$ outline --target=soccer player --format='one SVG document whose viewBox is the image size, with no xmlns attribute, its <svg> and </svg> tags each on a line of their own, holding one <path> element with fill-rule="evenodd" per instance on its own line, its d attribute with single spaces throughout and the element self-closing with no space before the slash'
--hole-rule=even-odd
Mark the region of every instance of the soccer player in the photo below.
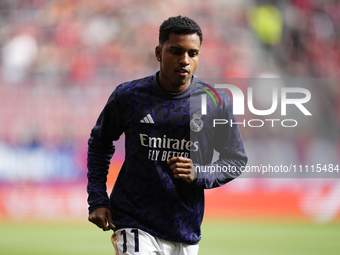
<svg viewBox="0 0 340 255">
<path fill-rule="evenodd" d="M 237 125 L 214 125 L 214 119 L 226 119 L 235 124 L 236 120 L 233 115 L 231 100 L 223 90 L 217 90 L 194 75 L 199 61 L 202 38 L 202 32 L 196 22 L 186 17 L 171 17 L 161 24 L 159 34 L 159 43 L 155 50 L 155 55 L 160 64 L 160 71 L 153 75 L 121 84 L 113 92 L 92 130 L 88 145 L 88 186 L 89 220 L 105 231 L 113 229 L 112 241 L 116 254 L 198 254 L 198 243 L 201 238 L 200 228 L 204 210 L 204 189 L 218 187 L 241 175 L 241 167 L 246 164 L 247 159 Z M 113 143 L 124 133 L 125 135 L 125 159 L 109 198 L 106 191 L 106 179 L 111 158 L 115 150 Z M 219 153 L 219 160 L 212 162 L 214 149 Z"/>
</svg>

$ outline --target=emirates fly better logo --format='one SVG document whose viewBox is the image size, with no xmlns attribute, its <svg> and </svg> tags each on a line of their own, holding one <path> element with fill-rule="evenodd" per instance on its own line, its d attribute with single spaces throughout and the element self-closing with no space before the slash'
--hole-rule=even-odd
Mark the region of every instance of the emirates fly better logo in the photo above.
<svg viewBox="0 0 340 255">
<path fill-rule="evenodd" d="M 266 116 L 272 114 L 277 110 L 279 97 L 281 100 L 281 116 L 287 116 L 287 105 L 295 105 L 305 116 L 312 115 L 303 104 L 307 103 L 311 99 L 311 95 L 310 91 L 304 88 L 294 87 L 282 87 L 279 95 L 279 89 L 275 87 L 271 89 L 272 97 L 272 106 L 268 109 L 260 110 L 255 108 L 253 102 L 253 88 L 249 87 L 247 90 L 247 105 L 250 112 L 255 115 L 260 116 Z M 233 120 L 223 119 L 213 119 L 213 126 L 227 124 L 231 126 L 238 124 L 239 125 L 253 127 L 262 127 L 268 122 L 273 128 L 277 122 L 280 122 L 282 127 L 294 127 L 298 125 L 297 120 L 293 119 L 262 119 L 251 119 L 247 121 L 245 119 L 241 122 L 233 122 Z M 216 84 L 214 89 L 211 85 L 203 84 L 215 94 L 222 107 L 222 101 L 215 88 L 227 89 L 231 92 L 233 99 L 233 115 L 244 115 L 245 97 L 241 89 L 234 85 L 226 84 Z M 207 93 L 201 95 L 201 114 L 194 114 L 190 124 L 193 131 L 198 132 L 203 128 L 203 122 L 200 118 L 207 113 L 207 94 L 211 97 L 216 107 L 217 103 L 212 93 L 207 88 L 199 88 Z M 288 94 L 293 94 L 297 94 L 305 96 L 301 98 L 288 98 Z M 267 90 L 270 94 L 270 89 Z"/>
</svg>

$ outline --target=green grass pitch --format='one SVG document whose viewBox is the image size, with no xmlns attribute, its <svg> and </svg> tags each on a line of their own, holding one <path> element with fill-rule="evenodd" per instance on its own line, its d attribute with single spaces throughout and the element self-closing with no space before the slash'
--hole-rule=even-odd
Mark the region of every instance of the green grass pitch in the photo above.
<svg viewBox="0 0 340 255">
<path fill-rule="evenodd" d="M 340 223 L 316 224 L 308 222 L 281 220 L 273 220 L 267 221 L 261 220 L 221 220 L 219 221 L 205 220 L 202 226 L 202 239 L 200 243 L 200 248 L 199 255 L 222 255 L 226 254 L 241 255 L 316 255 L 324 254 L 331 255 L 340 254 Z M 9 222 L 1 221 L 0 226 L 0 255 L 61 255 L 72 255 L 115 254 L 110 240 L 111 233 L 102 231 L 95 226 L 88 222 Z"/>
</svg>

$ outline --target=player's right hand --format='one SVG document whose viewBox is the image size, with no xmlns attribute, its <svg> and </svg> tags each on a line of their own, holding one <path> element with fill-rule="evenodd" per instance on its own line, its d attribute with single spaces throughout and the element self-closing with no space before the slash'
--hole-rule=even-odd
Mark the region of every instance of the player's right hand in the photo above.
<svg viewBox="0 0 340 255">
<path fill-rule="evenodd" d="M 115 229 L 116 228 L 112 221 L 111 212 L 109 209 L 105 208 L 98 208 L 91 212 L 88 218 L 88 220 L 96 225 L 104 231 L 107 231 L 111 229 Z"/>
</svg>

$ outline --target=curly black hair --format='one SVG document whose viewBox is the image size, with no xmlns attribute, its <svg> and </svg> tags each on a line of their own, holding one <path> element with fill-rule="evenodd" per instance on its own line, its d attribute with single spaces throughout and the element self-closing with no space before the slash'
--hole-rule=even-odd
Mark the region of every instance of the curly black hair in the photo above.
<svg viewBox="0 0 340 255">
<path fill-rule="evenodd" d="M 202 44 L 203 39 L 203 35 L 201 29 L 197 23 L 193 20 L 187 17 L 183 17 L 179 15 L 179 16 L 175 17 L 171 17 L 164 21 L 161 25 L 159 31 L 159 44 L 162 44 L 169 39 L 169 35 L 170 33 L 181 34 L 192 34 L 197 33 L 200 38 L 200 44 Z"/>
</svg>

